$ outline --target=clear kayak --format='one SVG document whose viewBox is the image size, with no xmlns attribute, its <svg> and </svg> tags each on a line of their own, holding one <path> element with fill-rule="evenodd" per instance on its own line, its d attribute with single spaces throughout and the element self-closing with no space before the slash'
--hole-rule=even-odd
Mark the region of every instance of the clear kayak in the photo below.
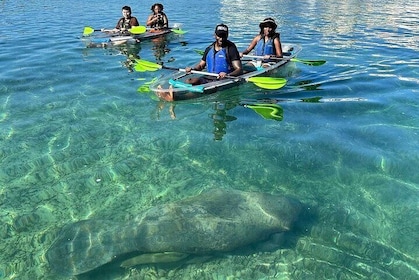
<svg viewBox="0 0 419 280">
<path fill-rule="evenodd" d="M 150 40 L 156 38 L 168 35 L 172 33 L 179 34 L 183 34 L 186 32 L 178 27 L 173 27 L 165 29 L 159 29 L 147 28 L 143 26 L 138 26 L 143 28 L 140 32 L 132 34 L 115 34 L 107 32 L 95 32 L 102 30 L 95 30 L 89 27 L 85 27 L 85 34 L 83 34 L 82 39 L 86 44 L 89 47 L 97 45 L 99 46 L 104 45 L 117 45 L 125 43 L 138 43 L 142 41 Z M 92 35 L 94 31 L 94 35 Z"/>
<path fill-rule="evenodd" d="M 141 41 L 144 40 L 148 40 L 156 38 L 162 36 L 167 35 L 173 32 L 174 32 L 174 28 L 170 28 L 166 29 L 148 29 L 145 33 L 132 35 L 123 35 L 113 36 L 109 37 L 109 41 L 114 42 L 120 41 L 137 40 Z"/>
<path fill-rule="evenodd" d="M 174 73 L 157 79 L 149 85 L 149 89 L 157 95 L 161 100 L 171 101 L 198 98 L 206 94 L 210 94 L 233 87 L 237 86 L 243 83 L 250 82 L 262 88 L 269 89 L 276 89 L 285 85 L 286 80 L 282 78 L 277 78 L 265 77 L 271 72 L 285 65 L 292 59 L 296 57 L 301 50 L 300 45 L 294 45 L 282 44 L 284 54 L 283 58 L 274 59 L 267 61 L 262 60 L 262 57 L 251 56 L 247 56 L 254 59 L 250 61 L 243 61 L 243 65 L 244 73 L 239 76 L 229 76 L 220 80 L 216 78 L 216 74 L 198 71 L 192 71 L 192 74 L 186 74 L 184 69 L 179 69 Z M 187 83 L 188 79 L 201 76 L 208 77 L 208 82 L 198 85 L 194 85 Z M 169 67 L 162 68 L 173 69 Z"/>
</svg>

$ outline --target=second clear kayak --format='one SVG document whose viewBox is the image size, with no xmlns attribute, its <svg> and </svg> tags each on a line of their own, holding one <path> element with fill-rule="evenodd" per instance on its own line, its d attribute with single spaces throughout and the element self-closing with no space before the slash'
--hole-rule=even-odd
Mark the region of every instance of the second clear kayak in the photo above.
<svg viewBox="0 0 419 280">
<path fill-rule="evenodd" d="M 143 40 L 147 40 L 162 36 L 167 35 L 171 33 L 176 29 L 172 28 L 169 28 L 167 29 L 148 29 L 145 33 L 132 35 L 126 35 L 112 36 L 108 39 L 112 42 L 122 41 L 131 40 L 138 40 L 142 41 Z"/>
</svg>

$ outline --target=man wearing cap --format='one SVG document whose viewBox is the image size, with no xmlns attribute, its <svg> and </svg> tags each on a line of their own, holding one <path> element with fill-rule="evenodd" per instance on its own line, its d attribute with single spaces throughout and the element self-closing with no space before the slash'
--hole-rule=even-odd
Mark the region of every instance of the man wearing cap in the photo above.
<svg viewBox="0 0 419 280">
<path fill-rule="evenodd" d="M 235 44 L 227 39 L 228 37 L 228 27 L 224 24 L 218 24 L 215 29 L 215 41 L 211 45 L 207 47 L 199 63 L 193 67 L 186 67 L 185 69 L 188 74 L 192 70 L 202 71 L 205 67 L 208 72 L 219 74 L 218 75 L 217 79 L 224 79 L 227 75 L 232 76 L 237 76 L 242 74 L 242 66 L 239 53 Z M 193 84 L 199 84 L 206 83 L 212 77 L 208 76 L 209 77 L 195 78 L 188 79 L 187 82 Z"/>
<path fill-rule="evenodd" d="M 277 57 L 281 57 L 283 56 L 280 38 L 280 34 L 276 32 L 277 24 L 273 18 L 265 18 L 259 25 L 260 29 L 260 33 L 256 36 L 254 38 L 246 49 L 240 55 L 242 56 L 247 54 L 255 48 L 255 56 L 265 56 L 268 58 L 271 56 Z"/>
</svg>

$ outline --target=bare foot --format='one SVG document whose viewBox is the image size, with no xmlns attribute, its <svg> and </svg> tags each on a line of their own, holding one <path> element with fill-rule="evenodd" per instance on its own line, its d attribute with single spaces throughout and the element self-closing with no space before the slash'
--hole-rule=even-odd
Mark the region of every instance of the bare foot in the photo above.
<svg viewBox="0 0 419 280">
<path fill-rule="evenodd" d="M 157 96 L 162 99 L 166 101 L 174 101 L 173 87 L 171 85 L 167 91 L 161 91 L 159 90 L 162 90 L 162 87 L 160 85 L 157 87 L 159 91 L 158 91 L 156 93 Z"/>
</svg>

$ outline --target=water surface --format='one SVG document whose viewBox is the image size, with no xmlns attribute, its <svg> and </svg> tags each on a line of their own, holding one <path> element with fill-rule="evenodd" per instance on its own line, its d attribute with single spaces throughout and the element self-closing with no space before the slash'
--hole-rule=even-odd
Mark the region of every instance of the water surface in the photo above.
<svg viewBox="0 0 419 280">
<path fill-rule="evenodd" d="M 57 279 L 57 275 L 51 275 L 44 255 L 59 228 L 66 224 L 88 218 L 123 221 L 154 205 L 193 195 L 210 188 L 228 188 L 290 195 L 318 210 L 318 218 L 293 247 L 270 252 L 231 256 L 171 270 L 150 266 L 106 273 L 108 279 L 155 279 L 163 277 L 175 279 L 372 279 L 419 279 L 418 233 L 419 177 L 417 170 L 419 162 L 419 108 L 417 100 L 419 79 L 419 9 L 416 1 L 292 1 L 284 0 L 248 2 L 239 0 L 194 2 L 181 0 L 163 3 L 171 23 L 181 23 L 186 35 L 169 37 L 166 42 L 145 42 L 130 48 L 87 49 L 80 38 L 84 25 L 98 28 L 114 26 L 120 15 L 121 4 L 98 1 L 0 1 L 0 160 L 0 279 Z M 314 67 L 292 62 L 275 75 L 288 78 L 287 86 L 277 91 L 266 91 L 249 84 L 202 99 L 174 104 L 160 103 L 150 94 L 136 91 L 142 84 L 170 71 L 134 73 L 130 64 L 133 57 L 162 62 L 174 67 L 186 67 L 200 60 L 193 49 L 204 49 L 213 39 L 213 27 L 222 21 L 230 26 L 230 39 L 243 49 L 257 32 L 259 21 L 268 16 L 276 18 L 283 42 L 299 43 L 303 48 L 299 58 L 328 60 L 324 66 Z M 283 109 L 283 121 L 266 120 L 241 103 L 277 102 Z M 153 1 L 126 1 L 143 25 Z M 312 103 L 301 100 L 321 96 L 320 102 Z M 94 278 L 105 279 L 99 272 Z"/>
</svg>

